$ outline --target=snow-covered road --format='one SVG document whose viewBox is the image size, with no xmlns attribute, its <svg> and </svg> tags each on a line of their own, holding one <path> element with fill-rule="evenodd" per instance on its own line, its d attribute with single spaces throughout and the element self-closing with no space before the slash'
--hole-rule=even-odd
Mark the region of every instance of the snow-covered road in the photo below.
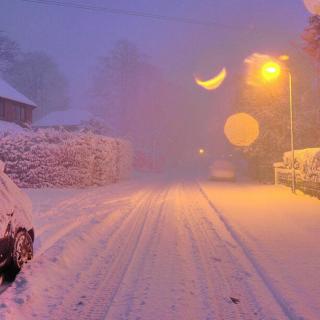
<svg viewBox="0 0 320 320">
<path fill-rule="evenodd" d="M 304 291 L 297 285 L 295 295 L 291 291 L 288 296 L 283 288 L 291 286 L 277 274 L 277 260 L 272 267 L 273 252 L 268 252 L 270 259 L 255 254 L 255 248 L 248 239 L 253 239 L 252 224 L 248 222 L 249 229 L 227 214 L 228 208 L 223 200 L 229 197 L 231 214 L 237 207 L 233 193 L 239 195 L 240 190 L 247 190 L 241 186 L 200 183 L 188 180 L 169 180 L 162 177 L 153 177 L 100 188 L 77 190 L 32 190 L 28 192 L 33 201 L 37 237 L 34 260 L 20 273 L 15 282 L 0 295 L 0 319 L 12 320 L 35 319 L 109 319 L 160 320 L 181 319 L 186 320 L 271 319 L 306 319 L 315 320 L 320 308 L 316 298 L 309 304 L 304 302 L 304 307 L 295 308 L 294 303 Z M 253 187 L 245 202 L 249 208 L 255 193 L 262 194 L 269 187 L 263 187 L 259 190 Z M 320 207 L 318 200 L 300 197 L 315 209 Z M 255 235 L 255 244 L 259 245 L 265 242 Z M 288 189 L 280 188 L 277 193 L 289 194 Z M 314 229 L 320 225 L 320 218 L 312 223 Z M 313 279 L 319 282 L 320 269 Z M 276 200 L 270 197 L 269 206 Z M 257 206 L 252 207 L 258 216 Z M 264 215 L 257 221 L 263 221 Z M 283 271 L 279 265 L 279 273 Z"/>
</svg>

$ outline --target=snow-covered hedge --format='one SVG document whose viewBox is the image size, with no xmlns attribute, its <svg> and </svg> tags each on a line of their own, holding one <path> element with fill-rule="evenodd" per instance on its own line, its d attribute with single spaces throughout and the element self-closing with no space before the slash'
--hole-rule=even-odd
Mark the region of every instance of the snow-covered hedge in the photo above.
<svg viewBox="0 0 320 320">
<path fill-rule="evenodd" d="M 296 170 L 300 173 L 302 179 L 307 181 L 309 180 L 316 181 L 320 181 L 320 148 L 306 148 L 308 149 L 295 150 L 294 155 L 294 166 Z M 283 156 L 283 163 L 285 168 L 292 168 L 292 152 L 285 152 Z"/>
<path fill-rule="evenodd" d="M 36 131 L 28 131 L 21 133 L 3 135 L 0 139 L 0 159 L 6 163 L 6 172 L 20 187 L 60 187 L 75 186 L 80 187 L 96 185 L 102 185 L 120 180 L 126 178 L 131 173 L 132 151 L 130 143 L 120 139 L 110 138 L 88 132 L 87 133 L 77 132 L 68 132 L 64 130 L 43 129 Z"/>
</svg>

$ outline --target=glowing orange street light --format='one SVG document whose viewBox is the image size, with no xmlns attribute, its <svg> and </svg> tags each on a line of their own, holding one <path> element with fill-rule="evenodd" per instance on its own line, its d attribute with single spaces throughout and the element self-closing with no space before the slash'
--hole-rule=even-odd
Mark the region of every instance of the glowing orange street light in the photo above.
<svg viewBox="0 0 320 320">
<path fill-rule="evenodd" d="M 289 68 L 284 69 L 287 71 L 289 80 L 289 97 L 290 119 L 290 124 L 291 144 L 292 166 L 292 192 L 295 193 L 296 186 L 295 185 L 295 179 L 294 156 L 294 142 L 293 119 L 293 107 L 292 80 L 292 76 L 290 71 Z M 262 66 L 262 70 L 261 70 L 263 78 L 268 81 L 271 81 L 276 79 L 280 76 L 281 70 L 281 65 L 274 61 L 269 61 Z M 286 60 L 290 59 L 286 56 Z"/>
<path fill-rule="evenodd" d="M 281 71 L 281 68 L 279 64 L 273 61 L 269 61 L 262 66 L 262 75 L 265 80 L 270 81 L 277 79 L 280 75 Z"/>
<path fill-rule="evenodd" d="M 205 150 L 202 148 L 201 147 L 198 151 L 199 155 L 202 156 L 205 154 Z"/>
</svg>

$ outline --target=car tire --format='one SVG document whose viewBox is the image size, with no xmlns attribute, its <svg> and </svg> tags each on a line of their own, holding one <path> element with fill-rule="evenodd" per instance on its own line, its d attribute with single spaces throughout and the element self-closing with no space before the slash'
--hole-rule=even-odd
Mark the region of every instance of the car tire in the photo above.
<svg viewBox="0 0 320 320">
<path fill-rule="evenodd" d="M 26 230 L 22 230 L 17 233 L 15 237 L 14 242 L 12 253 L 12 264 L 15 271 L 19 272 L 23 266 L 25 264 L 30 260 L 32 259 L 33 255 L 33 242 L 31 237 L 27 231 Z"/>
</svg>

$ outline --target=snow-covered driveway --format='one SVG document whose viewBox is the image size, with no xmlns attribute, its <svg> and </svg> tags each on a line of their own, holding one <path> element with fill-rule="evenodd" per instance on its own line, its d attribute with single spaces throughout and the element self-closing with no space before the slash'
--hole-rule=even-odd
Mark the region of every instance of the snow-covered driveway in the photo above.
<svg viewBox="0 0 320 320">
<path fill-rule="evenodd" d="M 318 238 L 313 237 L 320 225 L 320 201 L 305 197 L 298 197 L 312 212 L 313 221 L 301 224 L 300 234 L 292 235 L 293 245 L 299 241 L 298 237 L 311 233 L 304 257 L 305 270 L 302 263 L 294 273 L 292 255 L 278 255 L 289 247 L 287 238 L 280 227 L 290 220 L 289 210 L 278 219 L 273 220 L 265 214 L 265 204 L 275 212 L 281 202 L 280 211 L 292 206 L 291 201 L 297 201 L 286 188 L 266 187 L 253 187 L 225 184 L 199 183 L 188 180 L 170 180 L 159 177 L 133 181 L 105 187 L 79 190 L 35 190 L 27 191 L 33 200 L 37 239 L 35 257 L 31 264 L 26 267 L 13 284 L 0 295 L 0 319 L 109 319 L 160 320 L 181 319 L 185 320 L 272 319 L 305 319 L 316 320 L 320 312 L 319 298 L 313 295 L 320 286 L 310 285 L 310 300 L 306 298 L 306 285 L 320 280 L 320 268 L 313 268 L 317 274 L 303 274 L 313 264 L 319 262 Z M 291 265 L 291 271 L 286 277 L 282 275 L 287 264 Z M 271 225 L 275 226 L 269 240 L 265 233 Z M 305 281 L 294 279 L 300 272 Z M 273 244 L 281 236 L 284 243 L 278 241 L 278 248 Z M 256 205 L 255 196 L 262 201 Z M 300 261 L 300 256 L 295 256 L 296 262 Z M 263 195 L 268 201 L 263 204 Z M 285 197 L 290 202 L 281 201 Z M 295 224 L 299 220 L 295 214 Z"/>
</svg>

